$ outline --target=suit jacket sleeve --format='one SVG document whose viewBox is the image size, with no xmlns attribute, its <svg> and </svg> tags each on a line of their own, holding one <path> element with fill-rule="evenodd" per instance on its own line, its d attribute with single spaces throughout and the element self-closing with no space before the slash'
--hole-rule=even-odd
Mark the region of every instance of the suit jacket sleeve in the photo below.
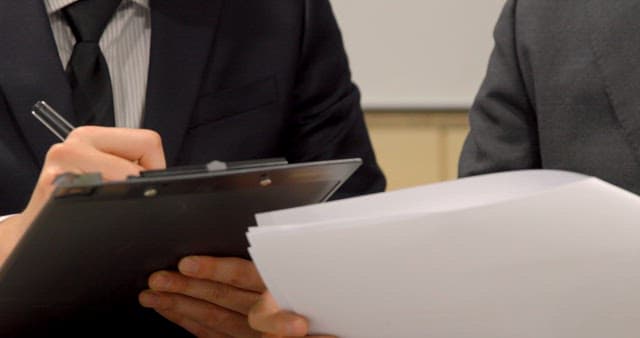
<svg viewBox="0 0 640 338">
<path fill-rule="evenodd" d="M 294 94 L 294 124 L 290 130 L 292 134 L 288 157 L 297 161 L 305 161 L 359 157 L 363 158 L 363 165 L 333 197 L 340 198 L 360 194 L 382 191 L 385 187 L 385 180 L 376 162 L 365 124 L 360 104 L 360 94 L 358 89 L 352 82 L 347 58 L 338 26 L 328 0 L 305 0 L 305 25 L 302 38 L 302 48 Z"/>
<path fill-rule="evenodd" d="M 541 164 L 539 150 L 537 128 L 534 106 L 527 84 L 528 74 L 527 65 L 522 63 L 527 50 L 518 50 L 518 14 L 517 0 L 508 0 L 494 31 L 495 47 L 491 56 L 486 76 L 470 112 L 469 118 L 471 130 L 464 144 L 459 163 L 459 176 L 465 176 L 502 171 L 533 168 L 539 168 Z"/>
</svg>

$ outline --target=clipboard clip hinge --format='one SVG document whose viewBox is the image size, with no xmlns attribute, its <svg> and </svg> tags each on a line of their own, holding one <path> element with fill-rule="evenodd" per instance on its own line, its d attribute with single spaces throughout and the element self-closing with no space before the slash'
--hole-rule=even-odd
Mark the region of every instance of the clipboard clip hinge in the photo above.
<svg viewBox="0 0 640 338">
<path fill-rule="evenodd" d="M 56 187 L 53 196 L 58 198 L 61 197 L 66 197 L 82 195 L 89 195 L 93 193 L 96 187 L 103 183 L 102 177 L 101 173 L 73 174 L 75 173 L 63 173 L 55 178 L 54 182 L 53 182 Z"/>
</svg>

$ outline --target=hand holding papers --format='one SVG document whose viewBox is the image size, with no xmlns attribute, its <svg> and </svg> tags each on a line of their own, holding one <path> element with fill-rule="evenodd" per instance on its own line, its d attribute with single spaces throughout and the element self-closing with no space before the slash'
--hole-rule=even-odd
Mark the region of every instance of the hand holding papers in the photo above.
<svg viewBox="0 0 640 338">
<path fill-rule="evenodd" d="M 0 271 L 0 336 L 48 336 L 55 331 L 70 337 L 99 326 L 105 336 L 115 332 L 127 332 L 136 336 L 166 322 L 154 313 L 142 308 L 137 301 L 139 292 L 146 289 L 148 275 L 160 270 L 173 270 L 182 257 L 194 255 L 229 257 L 247 257 L 246 227 L 253 223 L 255 213 L 320 202 L 329 197 L 362 164 L 360 159 L 339 160 L 290 164 L 279 162 L 212 162 L 205 166 L 168 168 L 158 171 L 150 171 L 118 181 L 103 181 L 100 174 L 68 175 L 56 181 L 55 191 L 22 237 Z"/>
<path fill-rule="evenodd" d="M 400 337 L 511 338 L 518 337 L 555 338 L 638 337 L 640 327 L 640 197 L 594 178 L 566 172 L 540 170 L 494 174 L 410 189 L 261 214 L 256 215 L 259 226 L 249 230 L 250 252 L 266 283 L 281 306 L 306 315 L 310 320 L 313 332 L 331 333 L 344 338 L 363 337 Z"/>
</svg>

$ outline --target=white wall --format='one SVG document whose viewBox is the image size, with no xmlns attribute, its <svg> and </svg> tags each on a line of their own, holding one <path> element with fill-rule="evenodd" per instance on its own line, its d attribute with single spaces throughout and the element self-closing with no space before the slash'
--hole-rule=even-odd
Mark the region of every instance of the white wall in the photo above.
<svg viewBox="0 0 640 338">
<path fill-rule="evenodd" d="M 485 73 L 488 58 L 493 46 L 492 31 L 505 0 L 331 0 L 342 31 L 351 63 L 354 81 L 362 88 L 364 108 L 414 108 L 437 109 L 445 108 L 464 109 L 469 107 Z"/>
</svg>

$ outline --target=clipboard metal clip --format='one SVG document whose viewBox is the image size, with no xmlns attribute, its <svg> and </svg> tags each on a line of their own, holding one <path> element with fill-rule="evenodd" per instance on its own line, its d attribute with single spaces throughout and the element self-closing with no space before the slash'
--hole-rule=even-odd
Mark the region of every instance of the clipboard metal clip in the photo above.
<svg viewBox="0 0 640 338">
<path fill-rule="evenodd" d="M 262 167 L 288 164 L 287 160 L 283 158 L 268 158 L 270 159 L 255 160 L 226 162 L 215 160 L 203 165 L 195 165 L 171 167 L 166 169 L 145 171 L 141 172 L 139 178 L 159 177 L 168 177 L 178 175 L 192 174 L 207 173 L 230 170 L 250 169 Z M 137 177 L 130 177 L 130 179 L 134 179 Z"/>
<path fill-rule="evenodd" d="M 159 170 L 142 171 L 139 176 L 129 176 L 126 181 L 134 181 L 142 179 L 170 177 L 228 171 L 248 169 L 253 169 L 263 167 L 271 167 L 281 165 L 286 165 L 289 163 L 283 158 L 270 158 L 262 160 L 236 161 L 234 162 L 212 161 L 204 165 L 177 166 Z M 93 194 L 96 188 L 104 183 L 100 173 L 75 174 L 71 173 L 65 173 L 58 176 L 53 183 L 57 186 L 54 192 L 54 197 L 58 198 L 76 196 L 87 196 Z M 269 177 L 263 175 L 260 179 L 259 184 L 264 187 L 270 186 L 273 183 Z M 144 192 L 144 197 L 155 197 L 157 194 L 157 190 L 149 189 Z"/>
<path fill-rule="evenodd" d="M 72 173 L 65 173 L 56 177 L 53 183 L 56 187 L 54 193 L 54 197 L 63 197 L 83 195 L 88 195 L 92 194 L 96 186 L 99 186 L 103 182 L 101 173 L 89 173 L 80 175 Z"/>
</svg>

